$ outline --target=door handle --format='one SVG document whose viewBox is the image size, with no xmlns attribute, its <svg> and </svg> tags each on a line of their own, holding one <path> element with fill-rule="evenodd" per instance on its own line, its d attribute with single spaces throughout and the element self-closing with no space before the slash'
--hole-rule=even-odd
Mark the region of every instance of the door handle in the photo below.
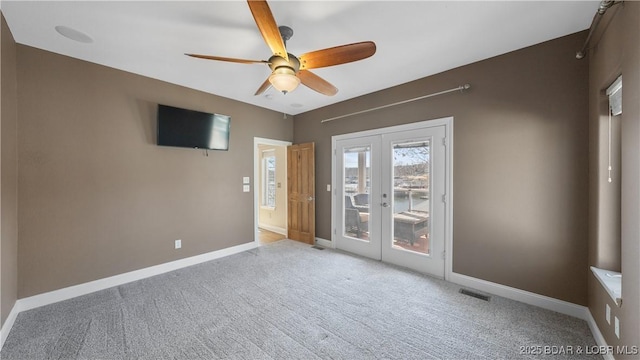
<svg viewBox="0 0 640 360">
<path fill-rule="evenodd" d="M 380 206 L 385 207 L 389 207 L 389 204 L 385 202 L 384 202 L 380 204 L 382 205 Z"/>
<path fill-rule="evenodd" d="M 308 197 L 307 201 L 308 199 L 308 201 L 312 201 L 315 199 L 312 197 Z"/>
</svg>

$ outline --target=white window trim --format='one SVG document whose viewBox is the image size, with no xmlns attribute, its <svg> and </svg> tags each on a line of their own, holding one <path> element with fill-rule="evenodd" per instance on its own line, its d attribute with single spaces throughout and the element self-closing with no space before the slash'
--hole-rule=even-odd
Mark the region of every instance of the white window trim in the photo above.
<svg viewBox="0 0 640 360">
<path fill-rule="evenodd" d="M 621 75 L 607 88 L 606 93 L 609 99 L 609 110 L 610 114 L 614 116 L 622 114 L 622 75 Z M 611 104 L 619 104 L 619 108 L 617 105 L 615 109 Z"/>
<path fill-rule="evenodd" d="M 602 269 L 591 266 L 591 269 L 596 278 L 616 304 L 616 305 L 621 306 L 622 304 L 622 274 L 618 272 Z"/>
</svg>

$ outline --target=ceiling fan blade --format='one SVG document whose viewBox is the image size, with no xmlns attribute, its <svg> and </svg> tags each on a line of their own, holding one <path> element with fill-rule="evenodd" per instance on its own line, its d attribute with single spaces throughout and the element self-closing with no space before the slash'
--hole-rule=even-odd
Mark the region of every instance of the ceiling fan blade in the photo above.
<svg viewBox="0 0 640 360">
<path fill-rule="evenodd" d="M 255 96 L 259 95 L 266 91 L 271 85 L 271 84 L 268 77 L 261 85 L 258 89 L 254 95 Z"/>
<path fill-rule="evenodd" d="M 249 64 L 258 63 L 264 63 L 268 64 L 269 62 L 265 60 L 253 60 L 241 59 L 224 57 L 214 56 L 205 55 L 193 54 L 184 54 L 191 57 L 210 60 L 214 60 L 230 62 L 239 63 Z"/>
<path fill-rule="evenodd" d="M 248 4 L 257 26 L 261 33 L 265 41 L 270 48 L 273 54 L 281 57 L 288 61 L 288 57 L 284 42 L 268 4 L 265 0 L 248 0 Z"/>
<path fill-rule="evenodd" d="M 300 70 L 297 75 L 298 77 L 304 85 L 315 91 L 328 96 L 334 96 L 338 92 L 337 88 L 325 80 L 318 76 L 307 70 Z"/>
<path fill-rule="evenodd" d="M 370 57 L 376 52 L 376 46 L 374 42 L 366 41 L 367 42 L 362 42 L 339 46 L 311 52 L 302 55 L 298 57 L 300 62 L 300 70 L 318 68 L 342 64 L 360 60 Z"/>
</svg>

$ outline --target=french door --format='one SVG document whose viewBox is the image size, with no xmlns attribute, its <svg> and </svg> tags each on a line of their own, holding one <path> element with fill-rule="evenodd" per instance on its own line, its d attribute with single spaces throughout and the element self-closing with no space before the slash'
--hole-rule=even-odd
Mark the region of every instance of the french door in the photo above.
<svg viewBox="0 0 640 360">
<path fill-rule="evenodd" d="M 444 260 L 446 217 L 445 205 L 446 179 L 445 163 L 446 147 L 446 129 L 444 125 L 404 130 L 390 130 L 374 135 L 366 134 L 342 135 L 334 139 L 335 168 L 334 187 L 334 232 L 335 246 L 340 249 L 413 269 L 439 277 L 444 277 Z"/>
</svg>

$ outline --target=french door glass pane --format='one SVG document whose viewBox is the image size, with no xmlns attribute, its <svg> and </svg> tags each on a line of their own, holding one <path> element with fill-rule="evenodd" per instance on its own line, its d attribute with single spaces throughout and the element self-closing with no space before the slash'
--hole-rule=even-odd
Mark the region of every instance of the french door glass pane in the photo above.
<svg viewBox="0 0 640 360">
<path fill-rule="evenodd" d="M 393 195 L 393 248 L 424 254 L 429 254 L 430 250 L 429 241 L 430 228 L 429 223 L 430 203 L 430 141 L 421 141 L 401 142 L 393 143 L 393 184 L 394 188 Z"/>
<path fill-rule="evenodd" d="M 343 212 L 344 226 L 343 225 L 344 236 L 357 238 L 365 241 L 369 241 L 369 217 L 370 209 L 369 200 L 371 168 L 370 170 L 371 146 L 359 146 L 344 149 L 343 158 L 344 173 L 343 186 L 345 196 Z"/>
</svg>

